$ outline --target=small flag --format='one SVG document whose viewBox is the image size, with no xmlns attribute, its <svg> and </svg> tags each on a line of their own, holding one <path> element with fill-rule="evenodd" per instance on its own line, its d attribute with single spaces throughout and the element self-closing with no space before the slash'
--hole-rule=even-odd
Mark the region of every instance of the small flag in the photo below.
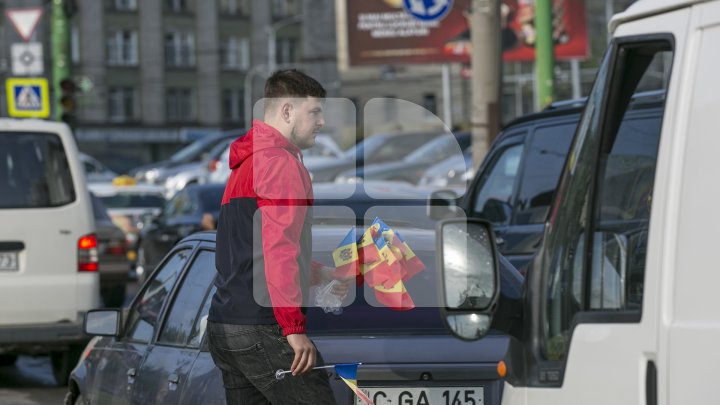
<svg viewBox="0 0 720 405">
<path fill-rule="evenodd" d="M 357 375 L 358 363 L 352 363 L 350 364 L 339 364 L 335 365 L 335 370 L 337 374 L 350 388 L 357 396 L 360 399 L 366 403 L 372 405 L 374 405 L 374 403 L 365 393 L 361 391 L 357 385 Z"/>
<path fill-rule="evenodd" d="M 376 299 L 382 304 L 394 310 L 401 311 L 411 310 L 416 307 L 410 295 L 407 291 L 402 281 L 398 281 L 393 287 L 387 289 L 382 286 L 374 286 Z"/>
<path fill-rule="evenodd" d="M 347 278 L 353 277 L 357 275 L 359 270 L 359 260 L 357 243 L 355 241 L 356 236 L 355 233 L 356 231 L 354 226 L 333 252 L 332 254 L 336 270 L 336 274 L 338 277 Z"/>
<path fill-rule="evenodd" d="M 358 244 L 358 249 L 360 260 L 363 263 L 369 264 L 378 261 L 380 257 L 375 244 L 374 241 L 380 225 L 373 224 L 365 231 L 363 235 Z"/>
</svg>

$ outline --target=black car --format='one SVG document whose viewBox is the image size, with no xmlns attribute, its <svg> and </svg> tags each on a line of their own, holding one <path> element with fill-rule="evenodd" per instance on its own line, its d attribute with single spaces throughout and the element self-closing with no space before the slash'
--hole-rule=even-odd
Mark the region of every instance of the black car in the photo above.
<svg viewBox="0 0 720 405">
<path fill-rule="evenodd" d="M 220 371 L 216 368 L 210 355 L 205 337 L 206 320 L 214 289 L 212 282 L 215 275 L 215 232 L 204 232 L 189 236 L 178 243 L 140 289 L 127 310 L 104 310 L 92 313 L 86 319 L 86 332 L 98 335 L 89 343 L 71 376 L 65 404 L 106 403 L 171 404 L 225 404 L 225 392 Z M 357 288 L 348 295 L 342 313 L 325 312 L 322 308 L 310 307 L 307 312 L 308 333 L 328 364 L 363 362 L 358 371 L 358 385 L 378 404 L 435 404 L 454 403 L 495 405 L 500 403 L 503 382 L 496 369 L 507 348 L 508 337 L 494 332 L 480 341 L 466 342 L 453 337 L 445 330 L 435 294 L 435 234 L 433 230 L 399 227 L 387 222 L 400 232 L 427 267 L 405 284 L 415 303 L 415 308 L 405 311 L 397 311 L 380 304 L 368 287 Z M 313 258 L 327 265 L 332 263 L 332 252 L 351 226 L 351 224 L 313 226 Z M 352 392 L 340 378 L 331 378 L 330 383 L 338 404 L 349 405 L 359 403 Z M 522 280 L 516 278 L 513 288 L 519 290 Z"/>
<path fill-rule="evenodd" d="M 491 222 L 496 233 L 498 249 L 521 273 L 525 273 L 527 267 L 539 246 L 544 232 L 545 222 L 584 104 L 584 100 L 557 103 L 541 112 L 522 117 L 508 124 L 497 137 L 465 195 L 459 203 L 466 216 L 484 219 Z M 653 92 L 634 96 L 620 131 L 657 132 L 661 123 L 661 109 L 664 99 L 664 93 Z M 442 210 L 431 215 L 437 218 L 444 215 Z M 450 190 L 442 190 L 440 194 L 451 195 Z M 438 194 L 432 194 L 435 200 L 442 199 Z"/>
<path fill-rule="evenodd" d="M 191 185 L 178 192 L 172 199 L 168 201 L 160 214 L 147 221 L 140 235 L 136 272 L 141 280 L 151 272 L 174 245 L 183 238 L 198 231 L 215 229 L 219 214 L 224 188 L 224 184 L 208 184 L 204 185 Z"/>
<path fill-rule="evenodd" d="M 143 181 L 151 183 L 159 183 L 165 180 L 173 169 L 191 163 L 200 163 L 208 160 L 211 151 L 218 145 L 230 139 L 234 139 L 244 135 L 246 130 L 230 130 L 217 134 L 207 135 L 190 144 L 174 154 L 167 160 L 157 162 L 131 170 L 129 174 L 139 181 Z"/>
<path fill-rule="evenodd" d="M 422 176 L 429 167 L 454 155 L 463 156 L 463 150 L 470 146 L 472 136 L 468 131 L 459 133 L 439 135 L 411 153 L 399 155 L 393 161 L 368 165 L 343 172 L 336 178 L 335 182 L 346 183 L 354 183 L 371 180 L 384 180 L 403 181 L 413 184 L 417 184 Z"/>
<path fill-rule="evenodd" d="M 378 134 L 370 136 L 345 152 L 339 159 L 324 159 L 320 161 L 310 162 L 306 165 L 314 182 L 325 182 L 334 181 L 337 175 L 345 171 L 376 163 L 381 163 L 395 160 L 412 152 L 434 138 L 438 136 L 438 132 L 428 132 L 424 133 L 398 133 Z"/>
</svg>

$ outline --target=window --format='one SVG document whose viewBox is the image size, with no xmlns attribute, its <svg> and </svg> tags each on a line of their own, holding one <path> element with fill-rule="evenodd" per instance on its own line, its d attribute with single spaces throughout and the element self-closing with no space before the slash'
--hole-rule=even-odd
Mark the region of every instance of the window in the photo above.
<svg viewBox="0 0 720 405">
<path fill-rule="evenodd" d="M 187 32 L 170 32 L 166 34 L 165 41 L 165 60 L 166 66 L 173 67 L 193 67 L 195 64 L 195 43 L 193 33 Z"/>
<path fill-rule="evenodd" d="M 523 144 L 515 144 L 500 151 L 498 156 L 494 158 L 478 184 L 478 193 L 475 197 L 471 216 L 485 219 L 495 224 L 504 224 L 509 221 L 511 213 L 511 200 L 524 146 Z"/>
<path fill-rule="evenodd" d="M 80 43 L 79 30 L 76 25 L 72 25 L 71 30 L 71 39 L 70 44 L 71 58 L 72 64 L 76 64 L 80 63 Z"/>
<path fill-rule="evenodd" d="M 428 93 L 423 95 L 423 106 L 425 111 L 425 115 L 433 117 L 437 114 L 437 102 L 436 95 L 432 93 Z"/>
<path fill-rule="evenodd" d="M 72 177 L 66 155 L 60 138 L 56 134 L 31 133 L 27 132 L 19 133 L 3 132 L 0 136 L 0 197 L 0 208 L 40 208 L 60 206 L 68 204 L 75 201 L 75 192 Z"/>
<path fill-rule="evenodd" d="M 188 88 L 169 88 L 166 93 L 166 112 L 168 121 L 189 121 L 193 120 L 195 116 L 194 111 L 193 90 Z"/>
<path fill-rule="evenodd" d="M 193 8 L 194 4 L 194 0 L 165 0 L 167 10 L 177 13 L 184 13 L 191 12 Z"/>
<path fill-rule="evenodd" d="M 272 0 L 271 6 L 272 8 L 272 14 L 273 18 L 282 18 L 298 14 L 298 4 L 297 0 Z"/>
<path fill-rule="evenodd" d="M 137 0 L 114 0 L 114 6 L 115 10 L 122 11 L 133 11 L 137 10 Z"/>
<path fill-rule="evenodd" d="M 137 32 L 128 30 L 119 30 L 110 33 L 107 40 L 107 63 L 112 66 L 134 66 L 138 64 L 138 39 Z"/>
<path fill-rule="evenodd" d="M 193 261 L 182 282 L 180 289 L 175 297 L 157 342 L 170 345 L 185 346 L 189 344 L 195 347 L 199 346 L 199 335 L 193 331 L 200 330 L 199 325 L 202 321 L 202 310 L 215 275 L 215 255 L 213 251 L 204 250 L 199 252 Z M 192 336 L 194 342 L 190 341 Z"/>
<path fill-rule="evenodd" d="M 190 214 L 194 211 L 194 206 L 191 197 L 187 191 L 183 190 L 175 195 L 171 200 L 166 203 L 165 208 L 163 214 L 166 219 Z"/>
<path fill-rule="evenodd" d="M 236 123 L 241 126 L 245 126 L 244 113 L 244 93 L 243 89 L 225 89 L 223 92 L 222 108 L 223 106 L 223 120 L 227 122 Z"/>
<path fill-rule="evenodd" d="M 247 70 L 250 65 L 250 49 L 249 38 L 230 36 L 224 40 L 222 47 L 222 66 L 225 69 L 240 70 Z"/>
<path fill-rule="evenodd" d="M 551 218 L 554 225 L 546 240 L 546 252 L 549 268 L 542 294 L 545 298 L 543 338 L 544 356 L 549 360 L 563 360 L 566 356 L 574 318 L 579 312 L 602 311 L 611 317 L 618 312 L 640 316 L 643 292 L 644 272 L 662 109 L 658 104 L 643 114 L 635 111 L 643 96 L 636 96 L 640 90 L 654 90 L 663 95 L 667 85 L 672 54 L 669 45 L 663 42 L 648 43 L 620 43 L 603 61 L 568 158 L 568 165 L 558 188 L 560 205 Z M 610 70 L 609 61 L 615 59 L 616 71 Z M 604 99 L 610 100 L 603 110 Z"/>
<path fill-rule="evenodd" d="M 572 139 L 578 123 L 573 122 L 556 125 L 536 128 L 528 146 L 524 162 L 524 169 L 516 203 L 515 204 L 515 224 L 539 224 L 545 221 Z"/>
<path fill-rule="evenodd" d="M 250 15 L 251 0 L 220 0 L 220 10 L 221 14 L 232 16 L 241 15 L 246 16 Z"/>
<path fill-rule="evenodd" d="M 277 62 L 279 65 L 286 64 L 292 64 L 297 62 L 297 51 L 298 43 L 297 39 L 293 38 L 282 38 L 277 40 L 276 48 Z"/>
<path fill-rule="evenodd" d="M 184 249 L 176 252 L 163 264 L 160 269 L 153 273 L 151 280 L 146 284 L 141 296 L 135 302 L 129 312 L 126 335 L 130 340 L 143 342 L 147 343 L 152 339 L 163 305 L 170 293 L 174 285 L 176 280 L 189 259 L 191 253 L 191 249 Z"/>
<path fill-rule="evenodd" d="M 109 87 L 108 108 L 109 120 L 112 122 L 124 122 L 136 119 L 135 112 L 135 89 L 131 87 Z"/>
</svg>

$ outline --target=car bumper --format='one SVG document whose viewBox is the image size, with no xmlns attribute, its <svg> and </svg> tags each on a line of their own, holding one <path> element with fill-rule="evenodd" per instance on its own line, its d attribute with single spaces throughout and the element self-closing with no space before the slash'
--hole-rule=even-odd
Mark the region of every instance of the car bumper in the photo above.
<svg viewBox="0 0 720 405">
<path fill-rule="evenodd" d="M 63 346 L 70 344 L 86 342 L 91 338 L 83 332 L 83 316 L 79 316 L 77 320 L 73 322 L 66 322 L 47 324 L 12 325 L 0 327 L 0 353 L 5 352 L 20 352 L 33 354 L 46 353 Z"/>
</svg>

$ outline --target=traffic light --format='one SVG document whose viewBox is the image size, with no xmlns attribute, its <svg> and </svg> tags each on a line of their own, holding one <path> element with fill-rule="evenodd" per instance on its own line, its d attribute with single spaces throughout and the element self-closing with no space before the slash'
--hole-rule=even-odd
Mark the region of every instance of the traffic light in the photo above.
<svg viewBox="0 0 720 405">
<path fill-rule="evenodd" d="M 76 119 L 76 104 L 75 95 L 77 88 L 76 83 L 71 79 L 67 78 L 60 81 L 60 87 L 62 92 L 60 100 L 61 112 L 61 120 L 69 125 L 74 126 Z"/>
</svg>

